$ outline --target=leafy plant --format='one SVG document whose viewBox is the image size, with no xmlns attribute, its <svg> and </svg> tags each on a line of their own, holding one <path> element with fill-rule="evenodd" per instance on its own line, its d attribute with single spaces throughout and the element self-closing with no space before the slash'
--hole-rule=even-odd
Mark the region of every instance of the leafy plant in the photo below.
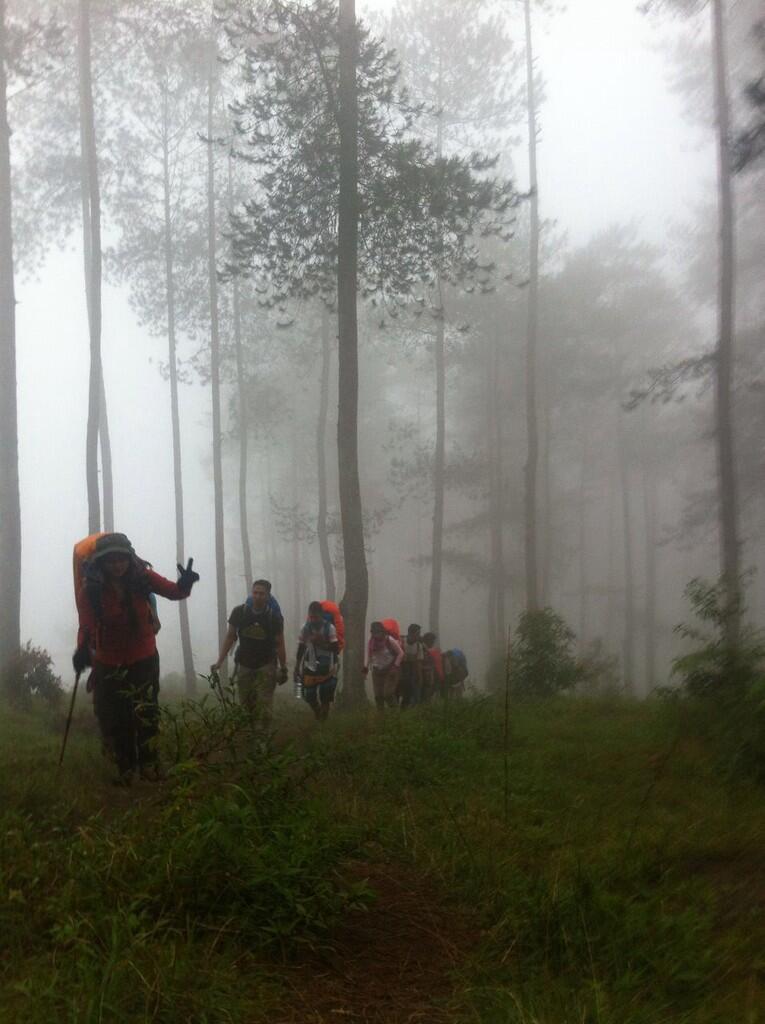
<svg viewBox="0 0 765 1024">
<path fill-rule="evenodd" d="M 44 648 L 33 646 L 32 641 L 28 641 L 7 664 L 0 677 L 0 685 L 3 695 L 16 707 L 30 707 L 34 698 L 39 698 L 51 707 L 57 706 L 63 693 L 61 678 L 53 672 L 51 656 Z"/>
<path fill-rule="evenodd" d="M 563 618 L 549 608 L 523 613 L 520 618 L 515 638 L 511 646 L 509 664 L 509 684 L 512 693 L 517 696 L 546 698 L 573 687 L 584 677 L 584 669 L 572 653 L 575 635 Z"/>
<path fill-rule="evenodd" d="M 744 623 L 742 606 L 731 607 L 728 592 L 722 581 L 710 582 L 696 577 L 687 585 L 685 593 L 701 625 L 681 624 L 675 629 L 678 634 L 696 645 L 693 650 L 675 659 L 672 672 L 681 678 L 684 692 L 706 707 L 708 714 L 703 717 L 707 729 L 716 740 L 730 769 L 765 780 L 765 632 Z M 741 624 L 735 631 L 729 627 L 733 618 Z M 744 591 L 744 580 L 737 589 L 741 595 Z"/>
</svg>

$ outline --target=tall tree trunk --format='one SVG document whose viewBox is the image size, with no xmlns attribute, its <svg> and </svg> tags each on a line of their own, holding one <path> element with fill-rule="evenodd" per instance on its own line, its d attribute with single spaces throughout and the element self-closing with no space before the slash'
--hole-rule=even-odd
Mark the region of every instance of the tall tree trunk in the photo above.
<svg viewBox="0 0 765 1024">
<path fill-rule="evenodd" d="M 536 105 L 535 93 L 530 0 L 524 0 L 526 49 L 527 103 L 530 209 L 529 276 L 526 361 L 526 400 L 527 460 L 525 470 L 525 537 L 526 605 L 528 612 L 538 609 L 537 505 L 538 431 L 536 404 L 538 294 L 539 228 L 537 164 L 536 146 L 537 142 Z"/>
<path fill-rule="evenodd" d="M 174 487 L 176 556 L 178 564 L 185 564 L 185 538 L 181 435 L 178 390 L 174 258 L 172 227 L 169 146 L 169 120 L 167 86 L 163 85 L 163 121 L 162 125 L 164 250 L 168 343 L 168 361 L 170 388 Z M 186 695 L 193 696 L 196 691 L 196 676 L 194 668 L 190 631 L 188 605 L 187 601 L 180 601 L 178 607 Z"/>
<path fill-rule="evenodd" d="M 656 655 L 657 637 L 656 633 L 657 577 L 657 531 L 656 527 L 657 507 L 657 497 L 656 476 L 647 454 L 643 463 L 643 479 L 645 538 L 645 570 L 646 582 L 645 605 L 645 673 L 646 693 L 650 694 L 656 687 Z"/>
<path fill-rule="evenodd" d="M 634 575 L 634 557 L 632 539 L 632 517 L 629 464 L 624 431 L 623 414 L 620 407 L 618 414 L 617 435 L 622 513 L 624 571 L 624 591 L 625 605 L 623 643 L 623 673 L 626 692 L 631 695 L 634 691 L 635 594 Z"/>
<path fill-rule="evenodd" d="M 219 641 L 221 645 L 227 631 L 227 607 L 225 565 L 224 520 L 222 466 L 222 437 L 220 383 L 220 343 L 217 268 L 217 237 L 215 199 L 214 131 L 214 108 L 216 89 L 216 53 L 214 23 L 211 28 L 208 70 L 207 150 L 208 271 L 210 316 L 210 364 L 212 407 L 212 443 L 214 490 L 214 512 L 217 608 Z"/>
<path fill-rule="evenodd" d="M 719 261 L 718 300 L 718 332 L 715 389 L 721 559 L 722 573 L 731 614 L 727 623 L 728 638 L 732 643 L 737 639 L 739 628 L 738 602 L 740 586 L 740 568 L 739 531 L 732 393 L 733 379 L 735 316 L 734 311 L 734 219 L 730 149 L 731 141 L 723 0 L 711 0 L 718 166 Z"/>
<path fill-rule="evenodd" d="M 589 437 L 588 420 L 583 425 L 581 463 L 579 489 L 579 632 L 578 640 L 580 654 L 586 649 L 588 638 L 589 585 L 587 538 L 588 512 L 587 492 L 588 476 Z"/>
<path fill-rule="evenodd" d="M 446 314 L 445 310 L 442 279 L 439 272 L 436 276 L 435 290 L 438 304 L 434 352 L 435 383 L 436 389 L 436 430 L 433 473 L 434 501 L 432 538 L 429 628 L 438 635 L 440 628 L 440 605 L 443 563 L 443 534 L 445 491 L 445 472 L 446 418 L 445 412 L 446 390 L 445 337 Z M 438 57 L 436 116 L 436 155 L 439 160 L 443 155 L 443 65 L 445 56 L 441 47 Z"/>
<path fill-rule="evenodd" d="M 497 584 L 496 561 L 496 509 L 497 511 L 495 434 L 494 423 L 496 414 L 495 403 L 495 389 L 493 352 L 487 341 L 486 350 L 486 448 L 488 491 L 488 579 L 487 612 L 488 648 L 491 666 L 500 654 L 504 637 L 497 634 Z"/>
<path fill-rule="evenodd" d="M 0 436 L 2 440 L 0 447 L 0 669 L 20 648 L 21 534 L 21 520 L 18 451 L 17 378 L 16 361 L 14 265 L 13 260 L 12 207 L 10 144 L 10 130 L 7 107 L 7 58 L 8 44 L 5 0 L 0 0 Z"/>
<path fill-rule="evenodd" d="M 338 298 L 338 476 L 345 573 L 343 608 L 346 619 L 346 645 L 344 661 L 344 694 L 350 704 L 366 700 L 362 673 L 368 593 L 368 575 L 365 552 L 358 454 L 358 392 L 359 386 L 357 300 L 358 222 L 358 101 L 356 77 L 358 54 L 358 37 L 355 12 L 355 0 L 339 0 L 339 106 L 338 115 L 340 142 L 339 169 L 337 294 Z"/>
<path fill-rule="evenodd" d="M 248 427 L 247 400 L 242 333 L 240 284 L 236 275 L 232 283 L 233 324 L 237 377 L 239 434 L 239 476 L 238 485 L 240 532 L 245 583 L 245 588 L 249 593 L 253 580 L 252 560 L 248 520 Z M 233 211 L 233 179 L 232 158 L 229 153 L 228 164 L 228 201 L 229 211 Z"/>
<path fill-rule="evenodd" d="M 494 514 L 494 527 L 493 568 L 496 578 L 496 599 L 495 610 L 497 639 L 503 653 L 507 629 L 506 606 L 506 584 L 504 554 L 504 476 L 503 455 L 504 451 L 501 388 L 501 371 L 499 335 L 495 332 L 493 346 L 493 408 L 495 503 Z"/>
<path fill-rule="evenodd" d="M 434 488 L 434 502 L 432 540 L 432 555 L 429 618 L 429 628 L 438 635 L 440 627 L 440 598 L 441 594 L 444 506 L 445 435 L 446 431 L 445 403 L 446 387 L 445 356 L 445 314 L 440 281 L 437 286 L 439 306 L 435 338 L 436 417 L 436 431 L 433 478 Z"/>
<path fill-rule="evenodd" d="M 542 531 L 542 562 L 539 585 L 540 589 L 540 604 L 544 607 L 555 603 L 552 593 L 553 537 L 552 514 L 552 479 L 551 462 L 552 440 L 552 406 L 545 388 L 542 396 L 544 407 L 544 437 L 542 449 L 542 494 L 543 516 L 541 525 Z M 549 376 L 549 365 L 544 374 L 545 381 Z"/>
<path fill-rule="evenodd" d="M 114 504 L 113 469 L 109 422 L 104 379 L 102 371 L 100 387 L 99 428 L 99 439 L 101 455 L 103 502 L 103 524 L 105 532 L 114 532 Z"/>
<path fill-rule="evenodd" d="M 86 262 L 86 292 L 90 345 L 89 395 L 86 441 L 86 475 L 88 502 L 88 527 L 91 534 L 102 528 L 98 473 L 98 441 L 100 422 L 100 400 L 102 384 L 101 343 L 101 292 L 102 270 L 100 195 L 97 161 L 91 59 L 90 0 L 79 0 L 78 15 L 78 51 L 81 163 L 81 178 L 83 185 L 83 214 L 84 251 Z"/>
<path fill-rule="evenodd" d="M 329 396 L 329 378 L 331 351 L 330 340 L 330 318 L 328 309 L 323 305 L 321 323 L 321 340 L 322 344 L 319 411 L 317 433 L 318 514 L 317 519 L 317 533 L 324 579 L 324 588 L 327 598 L 333 602 L 336 598 L 336 589 L 334 571 L 329 544 L 327 520 L 328 508 L 327 489 L 326 438 L 327 431 Z"/>
</svg>

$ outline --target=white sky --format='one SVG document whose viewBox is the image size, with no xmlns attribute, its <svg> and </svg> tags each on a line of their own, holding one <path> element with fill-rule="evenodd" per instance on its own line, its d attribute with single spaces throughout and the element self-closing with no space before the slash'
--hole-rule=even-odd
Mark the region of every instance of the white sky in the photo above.
<svg viewBox="0 0 765 1024">
<path fill-rule="evenodd" d="M 647 239 L 664 241 L 669 222 L 683 220 L 711 183 L 714 165 L 711 147 L 698 147 L 698 133 L 683 123 L 678 99 L 672 94 L 658 27 L 636 11 L 636 0 L 571 0 L 567 11 L 547 20 L 537 31 L 538 65 L 546 81 L 547 99 L 541 114 L 540 193 L 543 217 L 554 218 L 575 245 L 615 221 L 634 221 Z M 71 545 L 87 532 L 84 470 L 88 345 L 80 255 L 73 251 L 53 255 L 34 282 L 18 282 L 18 366 L 23 537 L 22 635 L 50 649 L 66 681 L 76 625 L 71 586 Z M 162 341 L 146 337 L 137 326 L 123 295 L 106 288 L 103 338 L 106 385 L 114 437 L 117 524 L 159 571 L 174 578 L 174 524 L 168 387 L 156 368 L 165 355 Z M 194 556 L 205 585 L 192 595 L 190 610 L 199 668 L 204 669 L 215 656 L 212 484 L 209 469 L 209 396 L 196 386 L 183 388 L 182 422 L 187 501 L 187 552 Z M 179 667 L 176 609 L 166 605 L 160 609 L 165 627 L 159 638 L 165 672 Z M 233 552 L 237 529 L 234 480 L 227 480 L 229 550 Z M 229 579 L 229 605 L 241 600 L 241 580 Z"/>
</svg>

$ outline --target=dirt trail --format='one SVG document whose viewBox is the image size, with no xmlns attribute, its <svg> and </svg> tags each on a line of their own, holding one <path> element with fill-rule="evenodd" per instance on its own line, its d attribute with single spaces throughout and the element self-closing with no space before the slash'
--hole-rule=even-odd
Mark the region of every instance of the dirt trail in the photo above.
<svg viewBox="0 0 765 1024">
<path fill-rule="evenodd" d="M 329 948 L 288 969 L 287 983 L 291 993 L 290 1004 L 273 1024 L 446 1024 L 454 1021 L 454 973 L 481 939 L 476 923 L 459 911 L 445 905 L 442 897 L 431 883 L 410 869 L 392 864 L 354 864 L 350 872 L 355 880 L 366 880 L 377 897 L 366 910 L 353 913 L 330 940 Z"/>
</svg>

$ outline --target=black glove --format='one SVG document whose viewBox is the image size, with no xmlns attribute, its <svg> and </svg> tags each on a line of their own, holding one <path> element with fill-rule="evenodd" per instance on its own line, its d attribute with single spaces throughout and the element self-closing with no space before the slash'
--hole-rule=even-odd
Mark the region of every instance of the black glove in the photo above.
<svg viewBox="0 0 765 1024">
<path fill-rule="evenodd" d="M 76 673 L 79 674 L 86 668 L 91 665 L 91 661 L 90 650 L 87 643 L 82 643 L 75 651 L 72 658 L 72 664 Z"/>
<path fill-rule="evenodd" d="M 199 574 L 192 570 L 193 562 L 193 558 L 189 558 L 185 569 L 181 564 L 177 564 L 177 568 L 179 575 L 178 584 L 181 589 L 189 593 L 194 585 L 200 578 Z"/>
<path fill-rule="evenodd" d="M 282 665 L 279 670 L 277 680 L 278 678 L 278 685 L 282 685 L 287 682 L 288 676 L 288 670 L 286 665 Z"/>
</svg>

